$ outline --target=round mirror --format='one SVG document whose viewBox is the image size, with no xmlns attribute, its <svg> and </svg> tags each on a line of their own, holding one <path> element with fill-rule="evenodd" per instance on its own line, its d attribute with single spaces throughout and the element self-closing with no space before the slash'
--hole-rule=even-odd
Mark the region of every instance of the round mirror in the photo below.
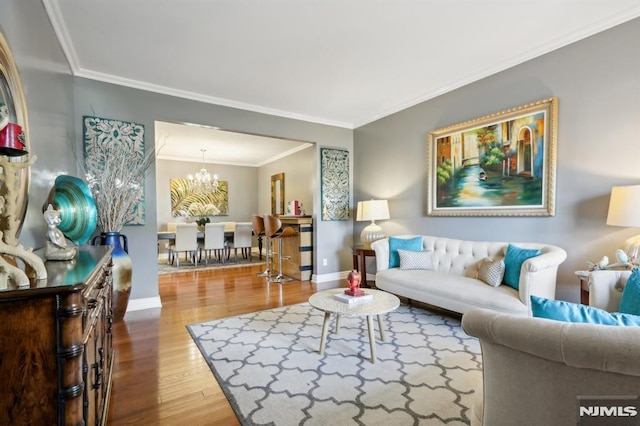
<svg viewBox="0 0 640 426">
<path fill-rule="evenodd" d="M 24 95 L 16 66 L 11 52 L 3 34 L 0 32 L 0 108 L 0 121 L 4 116 L 9 119 L 0 122 L 5 124 L 0 131 L 0 195 L 3 199 L 4 205 L 0 215 L 0 229 L 3 233 L 3 240 L 8 244 L 17 246 L 17 241 L 27 209 L 30 174 L 30 167 L 27 111 Z"/>
</svg>

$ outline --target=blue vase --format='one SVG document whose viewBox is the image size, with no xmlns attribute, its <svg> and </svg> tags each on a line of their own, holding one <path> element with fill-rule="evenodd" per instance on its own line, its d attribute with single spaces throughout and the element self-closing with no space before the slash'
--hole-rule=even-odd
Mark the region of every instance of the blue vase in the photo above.
<svg viewBox="0 0 640 426">
<path fill-rule="evenodd" d="M 113 265 L 112 270 L 113 283 L 112 288 L 112 301 L 113 317 L 114 321 L 121 321 L 125 315 L 131 291 L 132 279 L 132 264 L 131 259 L 128 253 L 128 241 L 126 236 L 117 232 L 105 232 L 93 238 L 92 245 L 110 245 L 113 247 L 112 254 L 112 261 Z"/>
</svg>

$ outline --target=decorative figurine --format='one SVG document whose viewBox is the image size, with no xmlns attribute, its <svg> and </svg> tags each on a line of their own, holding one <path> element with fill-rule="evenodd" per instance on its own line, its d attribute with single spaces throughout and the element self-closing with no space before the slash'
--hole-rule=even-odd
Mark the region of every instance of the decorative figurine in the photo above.
<svg viewBox="0 0 640 426">
<path fill-rule="evenodd" d="M 590 261 L 586 263 L 589 271 L 600 270 L 630 270 L 639 266 L 635 256 L 630 256 L 622 249 L 618 249 L 616 252 L 616 258 L 617 262 L 610 264 L 608 256 L 604 256 L 597 262 Z"/>
<path fill-rule="evenodd" d="M 50 203 L 43 215 L 48 227 L 46 235 L 46 242 L 44 256 L 46 260 L 69 260 L 73 259 L 76 253 L 75 248 L 67 246 L 67 242 L 63 233 L 56 227 L 61 223 L 60 212 L 54 209 Z"/>
<path fill-rule="evenodd" d="M 359 288 L 361 281 L 361 275 L 357 270 L 352 270 L 347 277 L 347 281 L 349 286 L 349 290 L 345 290 L 345 294 L 352 296 L 361 296 L 365 294 L 363 290 Z"/>
<path fill-rule="evenodd" d="M 617 249 L 616 254 L 616 256 L 618 263 L 626 263 L 630 261 L 629 257 L 625 251 L 621 249 Z"/>
<path fill-rule="evenodd" d="M 608 256 L 604 255 L 598 263 L 598 266 L 603 269 L 605 269 L 609 264 L 609 260 Z"/>
</svg>

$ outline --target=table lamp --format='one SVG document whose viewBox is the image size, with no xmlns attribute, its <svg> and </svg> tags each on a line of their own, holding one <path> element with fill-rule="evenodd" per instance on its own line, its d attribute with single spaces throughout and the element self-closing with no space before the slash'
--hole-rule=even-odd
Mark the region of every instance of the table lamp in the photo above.
<svg viewBox="0 0 640 426">
<path fill-rule="evenodd" d="M 607 225 L 629 227 L 640 227 L 640 185 L 634 185 L 630 186 L 612 187 L 607 219 Z M 623 249 L 631 260 L 637 260 L 640 249 L 640 235 L 629 238 L 624 242 Z"/>
<path fill-rule="evenodd" d="M 375 223 L 375 220 L 384 220 L 390 218 L 388 204 L 387 200 L 372 200 L 359 202 L 358 201 L 356 221 L 365 221 L 370 219 L 371 223 L 363 229 L 360 236 L 361 242 L 366 248 L 370 248 L 372 242 L 386 237 L 385 236 L 384 232 L 380 226 Z"/>
</svg>

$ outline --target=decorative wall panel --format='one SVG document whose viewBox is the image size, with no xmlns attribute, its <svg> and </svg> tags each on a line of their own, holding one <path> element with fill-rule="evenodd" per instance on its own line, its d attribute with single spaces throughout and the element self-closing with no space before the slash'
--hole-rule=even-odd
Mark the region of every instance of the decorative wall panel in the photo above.
<svg viewBox="0 0 640 426">
<path fill-rule="evenodd" d="M 214 192 L 197 192 L 190 190 L 188 179 L 170 179 L 171 197 L 171 209 L 173 217 L 191 217 L 214 216 L 228 216 L 228 181 L 219 181 L 218 189 Z"/>
<path fill-rule="evenodd" d="M 338 221 L 349 220 L 349 152 L 345 150 L 329 148 L 321 148 L 321 190 L 322 194 L 321 201 L 321 217 L 323 221 Z"/>
</svg>

